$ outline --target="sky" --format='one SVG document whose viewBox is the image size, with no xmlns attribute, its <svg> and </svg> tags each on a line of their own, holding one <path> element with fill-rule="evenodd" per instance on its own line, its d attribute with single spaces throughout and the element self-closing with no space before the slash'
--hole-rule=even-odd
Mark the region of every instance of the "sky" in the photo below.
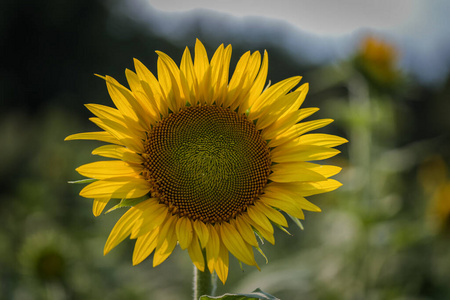
<svg viewBox="0 0 450 300">
<path fill-rule="evenodd" d="M 322 35 L 336 35 L 349 33 L 361 27 L 368 27 L 382 29 L 391 29 L 402 25 L 412 18 L 418 8 L 419 1 L 415 0 L 330 0 L 312 0 L 306 1 L 284 0 L 218 0 L 214 1 L 206 0 L 179 1 L 175 0 L 153 0 L 148 2 L 158 10 L 169 12 L 185 12 L 200 8 L 218 11 L 239 17 L 260 16 L 285 21 L 307 32 Z"/>
<path fill-rule="evenodd" d="M 170 0 L 133 0 L 128 2 L 128 13 L 149 24 L 153 31 L 172 37 L 183 36 L 189 22 L 194 18 L 202 18 L 213 25 L 204 27 L 204 32 L 213 38 L 223 38 L 227 36 L 240 36 L 246 39 L 264 39 L 264 33 L 270 32 L 278 39 L 273 42 L 284 46 L 294 55 L 300 53 L 313 63 L 341 59 L 350 55 L 362 32 L 374 32 L 396 45 L 400 53 L 400 67 L 413 74 L 424 83 L 438 83 L 444 79 L 450 68 L 450 0 L 275 0 L 192 0 L 188 1 Z M 217 34 L 217 28 L 223 29 L 220 35 Z"/>
</svg>

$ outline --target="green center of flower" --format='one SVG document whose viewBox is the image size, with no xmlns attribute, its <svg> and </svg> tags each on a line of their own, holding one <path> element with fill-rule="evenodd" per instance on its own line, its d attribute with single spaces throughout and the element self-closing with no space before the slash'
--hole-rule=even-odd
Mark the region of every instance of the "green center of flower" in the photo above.
<svg viewBox="0 0 450 300">
<path fill-rule="evenodd" d="M 172 213 L 208 223 L 227 221 L 246 210 L 247 206 L 253 204 L 265 185 L 270 171 L 270 159 L 267 144 L 261 137 L 254 125 L 244 115 L 240 115 L 229 109 L 215 106 L 196 106 L 187 108 L 178 113 L 170 115 L 157 124 L 148 135 L 145 145 L 146 158 L 144 175 L 151 183 L 153 196 L 158 197 L 162 203 L 166 204 Z"/>
</svg>

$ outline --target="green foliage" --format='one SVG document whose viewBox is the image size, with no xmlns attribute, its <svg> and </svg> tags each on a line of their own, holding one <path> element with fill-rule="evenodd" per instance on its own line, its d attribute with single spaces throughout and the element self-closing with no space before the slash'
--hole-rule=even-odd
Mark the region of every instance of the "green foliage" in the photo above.
<svg viewBox="0 0 450 300">
<path fill-rule="evenodd" d="M 296 225 L 302 230 L 304 230 L 303 224 L 301 223 L 299 219 L 294 217 L 290 215 L 288 215 L 290 218 L 295 224 Z"/>
<path fill-rule="evenodd" d="M 142 196 L 142 197 L 130 199 L 123 199 L 116 205 L 109 209 L 106 213 L 109 213 L 119 208 L 130 207 L 134 206 L 148 199 L 148 196 Z"/>
<path fill-rule="evenodd" d="M 97 181 L 97 179 L 82 179 L 80 180 L 72 181 L 68 181 L 69 184 L 87 184 Z"/>
<path fill-rule="evenodd" d="M 249 294 L 232 294 L 228 293 L 221 296 L 214 297 L 210 296 L 201 296 L 199 300 L 211 300 L 215 299 L 226 300 L 253 300 L 257 299 L 274 300 L 279 300 L 279 299 L 269 294 L 262 291 L 262 290 L 258 288 Z"/>
</svg>

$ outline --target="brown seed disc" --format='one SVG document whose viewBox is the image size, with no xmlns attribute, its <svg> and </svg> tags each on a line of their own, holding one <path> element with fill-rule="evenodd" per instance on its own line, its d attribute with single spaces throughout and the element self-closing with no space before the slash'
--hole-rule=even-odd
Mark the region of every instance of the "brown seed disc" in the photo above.
<svg viewBox="0 0 450 300">
<path fill-rule="evenodd" d="M 148 135 L 145 145 L 146 160 L 144 164 L 146 169 L 143 175 L 151 182 L 153 195 L 160 198 L 161 203 L 168 205 L 171 212 L 180 216 L 186 216 L 192 220 L 200 220 L 206 223 L 212 223 L 227 221 L 246 210 L 247 206 L 252 204 L 266 184 L 270 169 L 270 159 L 267 144 L 261 137 L 254 125 L 244 115 L 240 115 L 230 109 L 214 106 L 197 106 L 186 108 L 178 113 L 170 115 L 157 124 Z"/>
</svg>

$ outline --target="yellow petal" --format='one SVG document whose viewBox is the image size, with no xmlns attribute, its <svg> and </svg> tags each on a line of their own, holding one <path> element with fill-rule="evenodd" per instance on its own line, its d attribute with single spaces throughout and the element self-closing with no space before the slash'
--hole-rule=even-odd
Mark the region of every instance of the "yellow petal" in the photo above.
<svg viewBox="0 0 450 300">
<path fill-rule="evenodd" d="M 114 136 L 121 140 L 126 138 L 131 139 L 135 139 L 139 140 L 144 137 L 144 132 L 139 133 L 131 131 L 125 124 L 121 122 L 117 122 L 111 119 L 101 118 L 89 118 L 91 121 L 101 128 L 109 132 Z"/>
<path fill-rule="evenodd" d="M 280 97 L 276 101 L 264 108 L 264 114 L 257 120 L 256 127 L 258 131 L 265 128 L 277 121 L 280 117 L 282 115 L 287 111 L 289 107 L 291 107 L 293 102 L 298 98 L 299 92 L 292 92 Z"/>
<path fill-rule="evenodd" d="M 134 136 L 130 135 L 131 132 L 125 127 L 120 124 L 108 119 L 90 118 L 90 120 L 98 126 L 106 131 L 116 138 L 122 144 L 134 151 L 140 153 L 144 151 L 142 139 L 143 139 L 145 133 L 143 131 L 141 136 Z"/>
<path fill-rule="evenodd" d="M 274 170 L 278 168 L 291 169 L 296 169 L 296 168 L 304 170 L 305 169 L 312 171 L 321 175 L 326 178 L 320 180 L 325 180 L 329 177 L 333 176 L 337 174 L 341 171 L 342 168 L 336 166 L 330 165 L 323 165 L 307 162 L 297 162 L 293 163 L 291 162 L 289 163 L 283 163 L 277 164 L 271 167 L 273 171 Z M 312 179 L 308 181 L 316 181 Z"/>
<path fill-rule="evenodd" d="M 253 86 L 253 83 L 261 64 L 261 57 L 260 53 L 256 50 L 250 57 L 242 78 L 241 80 L 243 81 L 240 89 L 236 95 L 237 95 L 233 103 L 231 103 L 230 109 L 235 110 L 239 106 L 243 106 L 248 99 L 248 95 L 250 91 Z M 244 108 L 240 108 L 238 112 L 240 113 L 244 113 Z"/>
<path fill-rule="evenodd" d="M 332 191 L 338 188 L 343 185 L 341 183 L 333 179 L 329 179 L 325 181 L 313 182 L 300 182 L 295 184 L 292 188 L 300 195 L 304 197 Z"/>
<path fill-rule="evenodd" d="M 275 242 L 273 232 L 268 231 L 262 227 L 260 226 L 249 217 L 248 214 L 244 214 L 240 216 L 254 228 L 258 232 L 259 236 L 263 238 L 269 242 L 269 243 L 274 244 Z"/>
<path fill-rule="evenodd" d="M 163 204 L 159 204 L 159 200 L 156 200 L 156 198 L 151 198 L 154 199 L 153 206 L 148 208 L 147 210 L 143 212 L 142 217 L 141 215 L 142 222 L 136 230 L 135 232 L 132 232 L 131 238 L 135 238 L 147 233 L 153 230 L 161 225 L 165 220 L 167 216 L 168 212 L 167 206 Z"/>
<path fill-rule="evenodd" d="M 279 117 L 282 118 L 288 114 L 293 112 L 299 110 L 304 101 L 307 94 L 309 90 L 309 85 L 308 83 L 304 83 L 295 90 L 295 92 L 300 92 L 299 96 L 298 97 L 291 107 L 282 115 Z"/>
<path fill-rule="evenodd" d="M 111 107 L 106 106 L 97 104 L 85 104 L 86 108 L 87 108 L 95 115 L 100 118 L 113 120 L 114 121 L 121 124 L 125 127 L 126 122 L 124 118 L 121 114 L 120 111 Z"/>
<path fill-rule="evenodd" d="M 289 202 L 302 210 L 307 210 L 316 212 L 320 212 L 322 210 L 321 209 L 307 200 L 303 197 L 301 196 L 292 189 L 286 189 L 282 192 L 275 194 L 273 193 L 274 189 L 278 189 L 276 185 L 271 185 L 271 187 L 270 188 L 266 187 L 266 191 L 264 195 L 266 197 L 273 198 L 279 200 L 285 201 L 289 201 Z M 279 188 L 278 188 L 279 191 L 281 189 Z"/>
<path fill-rule="evenodd" d="M 200 240 L 203 249 L 204 248 L 205 248 L 208 242 L 209 238 L 209 231 L 207 226 L 202 221 L 196 220 L 193 225 L 195 231 Z"/>
<path fill-rule="evenodd" d="M 255 208 L 259 210 L 261 214 L 263 214 L 269 218 L 273 222 L 285 227 L 288 227 L 288 224 L 285 218 L 281 213 L 274 209 L 268 206 L 261 201 L 257 201 L 255 204 Z"/>
<path fill-rule="evenodd" d="M 184 93 L 187 99 L 191 106 L 195 106 L 197 104 L 196 93 L 198 86 L 197 79 L 194 72 L 194 68 L 192 60 L 191 55 L 188 48 L 186 47 L 181 61 L 180 68 L 180 77 L 183 85 L 182 85 L 184 89 Z"/>
<path fill-rule="evenodd" d="M 173 251 L 176 245 L 177 241 L 175 230 L 175 224 L 177 217 L 170 217 L 167 221 L 162 227 L 158 239 L 158 245 L 156 248 L 153 259 L 153 268 L 165 261 L 170 255 Z"/>
<path fill-rule="evenodd" d="M 329 180 L 319 182 L 315 182 L 305 183 L 300 186 L 299 189 L 303 196 L 309 196 L 321 193 L 332 191 L 338 188 L 343 185 L 341 183 L 333 179 L 327 179 Z"/>
<path fill-rule="evenodd" d="M 174 113 L 178 112 L 178 108 L 177 97 L 179 98 L 179 93 L 178 86 L 174 86 L 172 82 L 173 81 L 173 77 L 165 64 L 159 56 L 157 63 L 158 80 L 160 84 L 169 109 Z"/>
<path fill-rule="evenodd" d="M 137 198 L 146 195 L 150 190 L 150 184 L 146 180 L 142 178 L 130 177 L 117 177 L 113 178 L 104 179 L 91 183 L 82 189 L 80 193 L 81 196 L 87 198 L 103 198 L 107 197 L 123 199 L 124 198 Z"/>
<path fill-rule="evenodd" d="M 228 93 L 227 98 L 224 103 L 224 107 L 228 107 L 238 98 L 239 94 L 243 92 L 242 86 L 243 86 L 245 82 L 244 77 L 249 59 L 250 59 L 250 51 L 248 51 L 242 55 L 237 64 L 228 86 Z"/>
<path fill-rule="evenodd" d="M 216 261 L 217 261 L 220 249 L 220 239 L 218 234 L 215 228 L 211 224 L 207 224 L 209 235 L 208 243 L 206 245 L 207 262 L 208 268 L 212 274 L 213 270 L 214 272 L 214 268 Z"/>
<path fill-rule="evenodd" d="M 93 215 L 96 217 L 98 217 L 102 212 L 109 201 L 111 199 L 108 197 L 104 197 L 106 198 L 100 198 L 94 199 L 93 204 L 93 209 L 92 207 Z"/>
<path fill-rule="evenodd" d="M 283 136 L 286 133 L 295 128 L 295 126 L 300 126 L 297 123 L 319 110 L 318 108 L 305 108 L 300 110 L 289 113 L 275 121 L 262 131 L 262 137 L 267 140 L 271 140 L 277 137 Z M 307 122 L 301 123 L 302 124 L 309 123 Z M 294 137 L 296 137 L 300 134 L 296 134 L 298 135 Z"/>
<path fill-rule="evenodd" d="M 144 162 L 144 159 L 139 155 L 133 151 L 130 150 L 125 147 L 117 145 L 105 145 L 97 148 L 92 151 L 92 155 L 97 155 L 105 157 L 118 159 L 131 163 L 140 164 Z"/>
<path fill-rule="evenodd" d="M 189 247 L 193 238 L 193 229 L 191 221 L 187 218 L 183 217 L 179 219 L 178 220 L 176 224 L 176 233 L 179 244 L 181 249 L 185 249 Z"/>
<path fill-rule="evenodd" d="M 215 87 L 217 84 L 223 70 L 222 70 L 221 66 L 223 62 L 224 46 L 222 43 L 217 49 L 214 54 L 211 60 L 211 68 L 212 66 L 211 75 L 211 85 Z"/>
<path fill-rule="evenodd" d="M 268 232 L 261 228 L 256 226 L 257 227 L 255 227 L 261 237 L 262 237 L 266 240 L 273 245 L 275 244 L 275 239 L 273 233 Z"/>
<path fill-rule="evenodd" d="M 186 102 L 180 79 L 180 71 L 178 67 L 175 63 L 169 56 L 162 52 L 156 51 L 159 56 L 159 61 L 163 61 L 163 64 L 158 64 L 158 76 L 160 79 L 161 86 L 163 87 L 167 86 L 166 95 L 169 102 L 173 102 L 174 106 L 175 112 L 179 111 L 183 107 L 184 107 Z M 165 78 L 161 78 L 159 75 L 161 70 L 160 69 L 160 65 L 164 71 Z M 167 79 L 167 84 L 163 85 L 161 79 Z"/>
<path fill-rule="evenodd" d="M 329 158 L 338 154 L 340 151 L 336 149 L 332 148 L 318 146 L 306 145 L 300 145 L 293 150 L 273 153 L 271 153 L 271 158 L 273 162 L 281 163 L 286 162 L 306 161 L 321 160 Z"/>
<path fill-rule="evenodd" d="M 301 206 L 305 210 L 316 212 L 321 212 L 321 209 L 317 206 L 309 201 L 302 197 L 300 198 L 296 198 L 295 200 L 299 201 Z"/>
<path fill-rule="evenodd" d="M 212 101 L 211 96 L 211 90 L 212 90 L 210 82 L 211 82 L 211 68 L 205 48 L 201 42 L 197 38 L 196 42 L 195 47 L 194 72 L 197 80 L 198 87 L 197 88 L 197 99 L 200 103 L 204 104 L 208 103 Z"/>
<path fill-rule="evenodd" d="M 218 50 L 224 48 L 222 44 L 215 53 L 211 61 L 212 75 L 212 86 L 214 86 L 214 101 L 217 106 L 221 106 L 226 98 L 228 86 L 229 72 L 229 68 L 231 57 L 232 48 L 230 44 L 223 50 Z"/>
<path fill-rule="evenodd" d="M 327 178 L 335 175 L 339 173 L 342 169 L 341 167 L 330 165 L 322 165 L 310 163 L 306 163 L 306 168 L 308 168 L 313 171 L 322 175 Z"/>
<path fill-rule="evenodd" d="M 245 81 L 246 81 L 246 85 L 249 85 L 250 89 L 254 85 L 254 81 L 257 75 L 261 65 L 261 55 L 259 51 L 255 51 L 251 56 L 248 63 Z"/>
<path fill-rule="evenodd" d="M 126 69 L 125 72 L 126 78 L 131 90 L 133 93 L 134 94 L 142 92 L 144 92 L 144 91 L 141 85 L 140 80 L 137 74 L 134 72 L 128 69 Z"/>
<path fill-rule="evenodd" d="M 289 198 L 285 195 L 281 195 L 279 194 L 275 195 L 266 193 L 266 194 L 260 197 L 260 200 L 264 202 L 264 203 L 268 205 L 279 209 L 286 212 L 288 214 L 300 219 L 304 219 L 304 215 L 301 209 L 300 205 L 293 200 L 294 199 Z"/>
<path fill-rule="evenodd" d="M 141 82 L 141 85 L 146 93 L 149 99 L 154 100 L 157 106 L 159 113 L 164 117 L 168 115 L 168 108 L 165 97 L 162 92 L 161 87 L 158 81 L 154 75 L 138 60 L 134 58 L 134 61 L 136 72 Z"/>
<path fill-rule="evenodd" d="M 215 261 L 214 268 L 219 278 L 222 282 L 224 285 L 227 279 L 229 266 L 229 256 L 228 249 L 221 243 L 220 248 L 219 246 L 218 256 L 216 260 Z"/>
<path fill-rule="evenodd" d="M 307 169 L 302 162 L 296 163 L 289 162 L 291 163 L 273 165 L 271 168 L 272 172 L 274 172 L 269 175 L 268 179 L 276 182 L 285 182 L 306 181 L 319 181 L 327 179 L 321 174 L 312 170 Z"/>
<path fill-rule="evenodd" d="M 146 131 L 150 129 L 149 115 L 138 99 L 134 95 L 129 89 L 122 85 L 116 80 L 110 76 L 106 76 L 106 80 L 111 85 L 108 90 L 112 99 L 114 97 L 116 98 L 112 101 L 116 103 L 119 102 L 123 105 L 118 109 L 124 117 L 127 124 L 132 124 L 136 129 L 141 130 L 146 130 Z M 131 70 L 125 73 L 130 75 Z M 110 94 L 113 92 L 113 95 Z"/>
<path fill-rule="evenodd" d="M 272 154 L 274 152 L 289 151 L 294 149 L 302 145 L 306 145 L 326 147 L 334 147 L 347 142 L 347 140 L 336 136 L 325 134 L 306 134 L 308 135 L 303 135 L 286 143 L 283 144 L 272 150 Z"/>
<path fill-rule="evenodd" d="M 304 122 L 294 125 L 292 128 L 281 134 L 276 133 L 282 130 L 272 132 L 272 134 L 275 134 L 275 137 L 269 141 L 268 146 L 271 147 L 275 147 L 292 140 L 297 138 L 301 135 L 305 133 L 316 129 L 321 128 L 329 124 L 334 121 L 331 119 L 321 119 L 312 121 Z M 262 134 L 263 138 L 267 139 L 263 130 Z M 269 135 L 268 127 L 267 132 Z"/>
<path fill-rule="evenodd" d="M 264 191 L 273 195 L 275 195 L 279 193 L 281 194 L 285 194 L 298 196 L 302 196 L 299 191 L 299 183 L 280 183 L 272 182 L 268 184 L 267 184 Z"/>
<path fill-rule="evenodd" d="M 134 248 L 132 261 L 133 265 L 136 265 L 140 263 L 144 260 L 153 252 L 157 245 L 157 239 L 159 232 L 159 228 L 155 228 L 154 230 L 149 232 L 142 236 L 138 237 Z"/>
<path fill-rule="evenodd" d="M 130 164 L 126 162 L 119 160 L 115 160 L 111 161 L 99 161 L 83 165 L 77 168 L 76 171 L 82 175 L 89 178 L 102 179 L 115 177 L 138 176 L 143 170 L 143 166 L 136 164 Z"/>
<path fill-rule="evenodd" d="M 137 220 L 142 213 L 143 212 L 135 207 L 132 207 L 120 218 L 113 228 L 108 238 L 104 248 L 104 255 L 105 255 L 116 246 L 121 242 L 128 236 L 130 235 L 135 221 Z"/>
<path fill-rule="evenodd" d="M 155 124 L 159 119 L 159 112 L 156 103 L 153 99 L 153 97 L 149 97 L 149 93 L 144 89 L 139 78 L 137 74 L 130 70 L 126 68 L 126 77 L 133 94 L 135 98 L 141 107 L 143 111 L 138 115 L 144 119 L 144 123 L 151 125 Z"/>
<path fill-rule="evenodd" d="M 338 136 L 327 134 L 313 133 L 315 134 L 305 134 L 298 138 L 298 143 L 312 145 L 330 147 L 335 147 L 348 142 L 348 140 L 344 138 Z"/>
<path fill-rule="evenodd" d="M 251 109 L 249 115 L 249 119 L 254 120 L 260 117 L 263 112 L 263 108 L 271 104 L 275 101 L 280 97 L 288 93 L 294 86 L 298 84 L 301 79 L 300 75 L 295 77 L 292 77 L 284 80 L 273 85 L 267 89 L 256 99 L 254 104 Z"/>
<path fill-rule="evenodd" d="M 201 250 L 197 236 L 194 233 L 194 236 L 188 248 L 188 252 L 191 259 L 193 263 L 199 270 L 203 272 L 205 269 L 205 259 Z"/>
<path fill-rule="evenodd" d="M 249 265 L 256 265 L 254 258 L 253 252 L 248 248 L 245 242 L 242 238 L 237 229 L 227 222 L 224 222 L 219 225 L 221 239 L 224 244 L 231 253 L 239 260 Z"/>
<path fill-rule="evenodd" d="M 248 215 L 254 222 L 267 231 L 268 231 L 273 234 L 274 230 L 272 225 L 270 222 L 264 214 L 254 206 L 249 206 L 247 210 Z"/>
<path fill-rule="evenodd" d="M 162 246 L 156 248 L 153 259 L 153 267 L 157 266 L 163 262 L 170 256 L 174 249 L 176 245 L 176 236 L 175 234 L 171 236 L 161 245 Z"/>
<path fill-rule="evenodd" d="M 241 217 L 237 217 L 235 221 L 234 221 L 236 229 L 237 229 L 244 240 L 246 242 L 251 245 L 255 247 L 258 247 L 258 243 L 254 232 L 250 225 L 242 218 Z"/>
<path fill-rule="evenodd" d="M 112 136 L 109 132 L 102 131 L 100 132 L 89 132 L 73 134 L 65 138 L 65 141 L 74 140 L 96 140 L 114 144 L 123 145 L 123 143 L 118 140 L 118 139 Z"/>
<path fill-rule="evenodd" d="M 96 104 L 86 104 L 85 106 L 95 115 L 101 119 L 102 121 L 110 126 L 115 128 L 120 131 L 125 133 L 130 136 L 135 136 L 142 137 L 144 131 L 150 130 L 148 117 L 143 116 L 147 114 L 139 114 L 139 119 L 145 118 L 145 122 L 138 122 L 129 118 L 124 117 L 119 110 L 107 106 Z M 117 124 L 115 127 L 112 124 Z M 105 121 L 109 121 L 107 124 Z M 138 108 L 141 110 L 143 108 Z"/>
<path fill-rule="evenodd" d="M 172 231 L 175 236 L 176 239 L 176 224 L 178 220 L 178 217 L 173 215 L 169 214 L 161 226 L 161 230 L 159 235 L 158 238 L 158 247 L 162 245 L 167 239 L 168 236 L 172 235 Z"/>
<path fill-rule="evenodd" d="M 195 49 L 194 70 L 199 83 L 203 83 L 202 82 L 210 65 L 209 64 L 207 53 L 205 48 L 199 39 L 196 40 Z"/>
<path fill-rule="evenodd" d="M 106 76 L 107 87 L 109 94 L 115 105 L 121 113 L 129 122 L 131 121 L 142 126 L 144 126 L 141 128 L 145 131 L 146 125 L 142 120 L 140 120 L 136 112 L 140 110 L 140 108 L 136 100 L 130 91 L 120 84 L 113 78 L 109 76 Z"/>
<path fill-rule="evenodd" d="M 262 64 L 257 77 L 254 82 L 252 87 L 250 90 L 248 97 L 248 102 L 246 102 L 244 106 L 243 104 L 242 110 L 245 111 L 252 106 L 263 90 L 264 87 L 266 82 L 268 70 L 268 55 L 267 51 L 264 51 L 264 55 L 263 59 Z"/>
<path fill-rule="evenodd" d="M 199 101 L 199 103 L 208 105 L 212 105 L 211 104 L 213 100 L 212 91 L 212 87 L 210 82 L 211 78 L 211 70 L 212 72 L 211 66 L 208 66 L 207 70 L 206 68 L 205 74 L 202 81 L 199 81 L 198 92 L 197 96 Z"/>
</svg>

